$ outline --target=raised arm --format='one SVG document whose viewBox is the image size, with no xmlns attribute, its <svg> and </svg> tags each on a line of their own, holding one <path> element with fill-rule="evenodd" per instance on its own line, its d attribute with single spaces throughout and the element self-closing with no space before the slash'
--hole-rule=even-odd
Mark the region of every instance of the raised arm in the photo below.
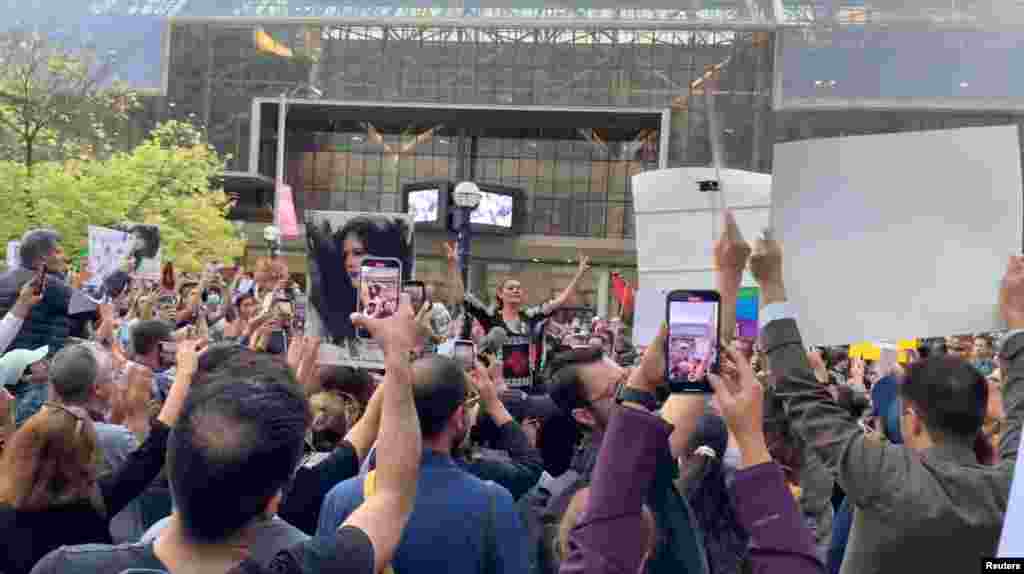
<svg viewBox="0 0 1024 574">
<path fill-rule="evenodd" d="M 575 292 L 580 281 L 589 271 L 591 267 L 589 256 L 584 255 L 580 255 L 579 266 L 575 275 L 569 284 L 551 303 L 550 311 L 554 311 L 566 305 Z"/>
<path fill-rule="evenodd" d="M 827 390 L 817 379 L 811 366 L 795 320 L 786 304 L 787 298 L 782 272 L 782 248 L 767 231 L 766 237 L 758 242 L 751 263 L 751 269 L 760 286 L 763 307 L 761 313 L 761 344 L 767 356 L 769 368 L 777 380 L 776 391 L 778 397 L 784 401 L 792 428 L 825 465 L 853 502 L 863 507 L 882 507 L 905 491 L 907 469 L 911 467 L 910 454 L 906 449 L 866 438 L 863 430 L 853 416 L 835 402 Z"/>
<path fill-rule="evenodd" d="M 725 350 L 728 361 L 723 360 L 722 377 L 710 376 L 724 418 L 741 451 L 741 459 L 731 490 L 738 519 L 751 537 L 750 563 L 753 572 L 765 574 L 810 574 L 824 571 L 816 556 L 812 532 L 806 525 L 797 504 L 785 484 L 781 469 L 771 460 L 763 430 L 763 406 L 764 392 L 746 358 L 733 347 Z"/>
<path fill-rule="evenodd" d="M 0 356 L 4 353 L 17 336 L 24 322 L 33 307 L 42 301 L 42 295 L 36 295 L 34 291 L 38 279 L 34 279 L 23 284 L 15 303 L 7 314 L 0 321 Z"/>
<path fill-rule="evenodd" d="M 716 285 L 721 297 L 721 320 L 720 329 L 723 348 L 731 342 L 735 328 L 737 299 L 743 273 L 752 250 L 743 237 L 730 210 L 724 210 L 723 215 L 722 235 L 715 243 L 713 249 Z M 662 417 L 674 426 L 670 439 L 671 451 L 674 458 L 683 457 L 689 439 L 704 408 L 704 396 L 691 394 L 673 394 L 662 408 Z"/>
<path fill-rule="evenodd" d="M 1006 415 L 1006 429 L 1001 436 L 999 446 L 1000 457 L 1004 464 L 1014 465 L 1021 437 L 1022 421 L 1024 417 L 1024 257 L 1014 256 L 1010 261 L 1002 282 L 1000 292 L 1000 308 L 1002 316 L 1011 331 L 1000 351 L 1001 368 L 1004 374 L 1005 380 L 1002 388 L 1004 408 Z"/>
<path fill-rule="evenodd" d="M 365 459 L 377 438 L 380 427 L 383 395 L 380 384 L 368 403 L 364 414 L 348 432 L 344 438 L 354 447 L 360 461 Z"/>
<path fill-rule="evenodd" d="M 462 305 L 465 299 L 466 291 L 462 279 L 462 274 L 458 267 L 458 254 L 456 246 L 451 242 L 446 242 L 445 245 L 447 255 L 448 267 L 448 274 L 451 279 L 452 289 L 449 290 L 449 303 L 453 308 Z"/>
<path fill-rule="evenodd" d="M 419 423 L 412 392 L 413 375 L 408 358 L 415 345 L 415 328 L 414 315 L 408 295 L 402 294 L 399 312 L 386 319 L 371 319 L 357 315 L 352 316 L 355 326 L 365 327 L 381 346 L 384 353 L 386 373 L 384 382 L 377 391 L 381 398 L 381 419 L 377 452 L 376 491 L 341 525 L 355 527 L 363 531 L 371 541 L 374 551 L 374 570 L 379 573 L 391 562 L 415 502 L 419 465 L 422 454 L 422 441 Z"/>
</svg>

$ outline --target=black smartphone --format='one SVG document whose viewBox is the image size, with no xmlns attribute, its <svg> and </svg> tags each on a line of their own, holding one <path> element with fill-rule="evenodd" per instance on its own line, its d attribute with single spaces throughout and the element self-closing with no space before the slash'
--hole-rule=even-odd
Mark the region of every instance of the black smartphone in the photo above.
<svg viewBox="0 0 1024 574">
<path fill-rule="evenodd" d="M 397 258 L 364 257 L 360 268 L 360 285 L 357 295 L 357 312 L 370 317 L 379 318 L 385 318 L 397 312 L 400 299 L 402 264 Z M 364 329 L 359 328 L 357 332 L 357 337 L 364 338 L 370 338 L 369 333 Z"/>
<path fill-rule="evenodd" d="M 666 319 L 669 329 L 665 352 L 667 377 L 670 391 L 674 393 L 708 393 L 712 391 L 707 375 L 720 373 L 720 296 L 718 292 L 707 290 L 674 290 L 669 293 L 666 300 Z"/>
<path fill-rule="evenodd" d="M 476 355 L 474 343 L 470 340 L 459 339 L 454 342 L 454 360 L 466 371 L 474 369 L 475 364 L 475 359 Z"/>
<path fill-rule="evenodd" d="M 420 310 L 426 298 L 426 293 L 425 284 L 421 281 L 406 281 L 403 285 L 403 292 L 409 295 L 413 309 L 416 313 Z"/>
<path fill-rule="evenodd" d="M 39 296 L 44 292 L 46 285 L 48 270 L 47 265 L 44 263 L 38 270 L 35 278 L 34 295 Z"/>
</svg>

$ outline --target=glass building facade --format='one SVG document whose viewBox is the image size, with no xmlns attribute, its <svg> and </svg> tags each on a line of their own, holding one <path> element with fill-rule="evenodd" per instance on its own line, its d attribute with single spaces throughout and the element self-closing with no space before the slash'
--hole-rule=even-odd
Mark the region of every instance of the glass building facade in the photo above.
<svg viewBox="0 0 1024 574">
<path fill-rule="evenodd" d="M 289 118 L 285 177 L 294 187 L 299 208 L 374 211 L 400 210 L 402 185 L 427 178 L 478 179 L 524 189 L 527 215 L 520 236 L 504 242 L 482 238 L 478 289 L 488 292 L 501 274 L 535 275 L 533 296 L 548 295 L 569 279 L 577 246 L 594 255 L 603 270 L 585 290 L 583 303 L 606 306 L 610 269 L 635 278 L 630 175 L 659 167 L 711 165 L 710 116 L 718 120 L 722 166 L 770 173 L 773 144 L 797 139 L 1024 122 L 1024 82 L 1013 66 L 1024 57 L 1024 4 L 986 0 L 674 0 L 648 0 L 630 8 L 599 0 L 582 5 L 544 1 L 517 6 L 492 0 L 423 3 L 314 0 L 105 0 L 71 5 L 14 0 L 12 24 L 52 26 L 55 21 L 75 24 L 67 31 L 119 55 L 123 77 L 140 86 L 155 86 L 160 95 L 153 98 L 156 119 L 187 118 L 205 126 L 214 145 L 229 157 L 229 168 L 274 175 L 276 126 L 268 109 L 254 130 L 253 99 L 288 97 L 315 101 L 414 104 L 428 108 L 473 107 L 609 111 L 571 121 L 502 126 L 500 114 L 467 126 L 430 110 L 417 117 L 394 117 L 378 109 L 332 114 L 304 123 Z M 418 271 L 445 280 L 439 238 L 424 234 Z M 667 121 L 622 122 L 609 118 L 629 110 L 668 110 Z"/>
</svg>

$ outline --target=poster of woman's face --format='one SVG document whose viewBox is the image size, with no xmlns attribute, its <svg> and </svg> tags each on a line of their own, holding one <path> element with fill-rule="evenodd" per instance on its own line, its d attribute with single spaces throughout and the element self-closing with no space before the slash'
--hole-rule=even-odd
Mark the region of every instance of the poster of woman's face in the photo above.
<svg viewBox="0 0 1024 574">
<path fill-rule="evenodd" d="M 318 211 L 308 211 L 306 215 L 306 238 L 310 279 L 308 287 L 310 308 L 307 312 L 306 334 L 320 337 L 324 343 L 321 349 L 320 362 L 326 364 L 344 364 L 369 368 L 381 368 L 383 358 L 378 347 L 370 341 L 357 337 L 349 316 L 357 310 L 357 303 L 361 298 L 364 305 L 371 304 L 383 298 L 382 285 L 364 284 L 360 281 L 362 260 L 367 256 L 393 258 L 401 261 L 403 281 L 412 280 L 414 271 L 414 245 L 413 222 L 409 214 Z M 382 308 L 373 310 L 379 316 L 387 316 L 395 310 Z"/>
</svg>

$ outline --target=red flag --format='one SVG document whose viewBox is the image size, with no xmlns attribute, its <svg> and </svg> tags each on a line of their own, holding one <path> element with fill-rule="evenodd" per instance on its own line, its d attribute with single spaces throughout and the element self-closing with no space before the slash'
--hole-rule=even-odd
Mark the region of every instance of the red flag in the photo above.
<svg viewBox="0 0 1024 574">
<path fill-rule="evenodd" d="M 620 304 L 621 314 L 624 318 L 632 315 L 635 296 L 633 287 L 617 272 L 613 272 L 611 277 L 612 281 L 612 290 L 615 297 Z"/>
</svg>

